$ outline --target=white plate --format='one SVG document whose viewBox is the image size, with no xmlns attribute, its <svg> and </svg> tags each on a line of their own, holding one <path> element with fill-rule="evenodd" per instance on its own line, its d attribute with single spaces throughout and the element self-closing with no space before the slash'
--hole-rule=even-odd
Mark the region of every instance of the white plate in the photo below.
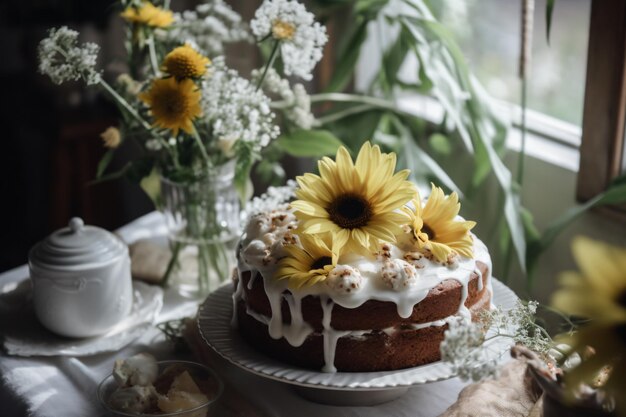
<svg viewBox="0 0 626 417">
<path fill-rule="evenodd" d="M 104 335 L 95 337 L 75 339 L 63 337 L 52 333 L 43 327 L 36 318 L 32 303 L 32 293 L 30 280 L 26 280 L 10 291 L 0 295 L 0 331 L 4 336 L 3 344 L 6 351 L 9 355 L 22 356 L 86 356 L 104 352 L 117 351 L 139 337 L 147 330 L 151 328 L 163 305 L 163 292 L 161 288 L 133 280 L 133 306 L 131 312 L 125 319 Z"/>
<path fill-rule="evenodd" d="M 255 350 L 244 341 L 235 329 L 231 327 L 233 285 L 228 285 L 217 290 L 206 299 L 199 310 L 198 323 L 200 333 L 208 345 L 228 361 L 241 368 L 257 375 L 297 386 L 301 388 L 314 388 L 316 391 L 298 391 L 303 395 L 316 401 L 338 404 L 345 401 L 352 404 L 353 400 L 344 398 L 349 391 L 366 392 L 373 395 L 375 391 L 384 397 L 370 399 L 372 404 L 385 401 L 383 391 L 394 390 L 394 397 L 406 391 L 410 386 L 447 379 L 454 376 L 447 364 L 439 362 L 406 369 L 380 372 L 347 372 L 329 373 L 317 372 L 277 361 Z M 493 278 L 493 304 L 501 307 L 506 310 L 514 307 L 518 298 L 510 289 Z M 511 340 L 507 338 L 495 337 L 484 345 L 487 350 L 494 358 L 498 358 L 511 346 Z M 320 398 L 316 398 L 320 390 L 342 391 L 336 400 L 326 394 Z M 368 404 L 358 400 L 359 404 L 364 405 Z"/>
</svg>

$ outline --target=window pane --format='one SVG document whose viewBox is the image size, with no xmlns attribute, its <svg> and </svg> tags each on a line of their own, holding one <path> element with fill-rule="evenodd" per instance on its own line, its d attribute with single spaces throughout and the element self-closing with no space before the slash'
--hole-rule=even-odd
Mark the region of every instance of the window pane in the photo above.
<svg viewBox="0 0 626 417">
<path fill-rule="evenodd" d="M 590 0 L 578 0 L 556 1 L 552 21 L 551 43 L 547 46 L 545 20 L 545 0 L 536 0 L 532 66 L 528 88 L 528 106 L 532 109 L 580 126 L 582 121 L 590 5 Z M 520 84 L 517 77 L 520 41 L 521 0 L 446 0 L 431 2 L 440 19 L 455 35 L 473 71 L 493 97 L 519 104 Z"/>
</svg>

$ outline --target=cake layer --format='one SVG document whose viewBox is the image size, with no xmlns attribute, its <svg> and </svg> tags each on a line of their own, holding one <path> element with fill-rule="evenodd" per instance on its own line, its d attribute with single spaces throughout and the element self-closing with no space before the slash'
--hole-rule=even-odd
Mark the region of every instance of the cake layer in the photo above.
<svg viewBox="0 0 626 417">
<path fill-rule="evenodd" d="M 351 372 L 363 372 L 402 369 L 430 363 L 440 359 L 439 346 L 448 327 L 446 320 L 429 323 L 425 327 L 413 326 L 399 323 L 386 331 L 376 330 L 366 333 L 359 331 L 349 333 L 339 338 L 334 352 L 334 365 L 338 371 Z M 272 339 L 269 334 L 267 325 L 249 313 L 244 300 L 238 302 L 238 323 L 240 333 L 248 343 L 269 356 L 281 361 L 303 367 L 319 370 L 325 365 L 325 360 L 324 335 L 318 331 L 308 336 L 302 345 L 295 347 L 288 343 L 285 338 Z M 469 309 L 473 320 L 477 320 L 481 311 L 490 309 L 491 295 L 490 291 L 481 291 Z"/>
<path fill-rule="evenodd" d="M 463 285 L 455 279 L 446 279 L 430 290 L 425 298 L 414 306 L 412 313 L 408 318 L 399 317 L 396 304 L 389 302 L 370 300 L 356 308 L 348 309 L 336 304 L 332 309 L 331 327 L 336 330 L 380 330 L 398 326 L 404 323 L 409 324 L 433 322 L 457 314 L 464 290 Z M 266 316 L 272 316 L 271 306 L 264 288 L 263 277 L 259 275 L 253 278 L 251 272 L 244 272 L 240 275 L 244 286 L 244 297 L 249 309 L 258 314 Z M 477 273 L 471 273 L 465 306 L 471 308 L 477 301 L 484 299 L 488 291 L 488 281 L 490 272 L 488 266 L 477 260 L 476 265 L 482 276 L 482 286 L 479 282 Z M 322 331 L 323 312 L 319 297 L 315 296 L 307 296 L 302 299 L 301 309 L 303 319 L 317 331 Z M 290 323 L 291 319 L 289 305 L 283 297 L 281 306 L 283 323 Z"/>
</svg>

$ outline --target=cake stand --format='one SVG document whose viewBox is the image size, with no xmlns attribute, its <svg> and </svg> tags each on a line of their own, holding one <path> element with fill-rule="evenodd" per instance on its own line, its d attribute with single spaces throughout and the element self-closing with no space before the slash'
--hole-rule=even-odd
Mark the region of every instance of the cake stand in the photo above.
<svg viewBox="0 0 626 417">
<path fill-rule="evenodd" d="M 290 384 L 302 396 L 314 402 L 335 405 L 369 406 L 390 401 L 404 394 L 413 386 L 448 379 L 455 376 L 448 365 L 440 361 L 412 368 L 380 372 L 345 372 L 329 373 L 317 372 L 277 361 L 250 347 L 231 324 L 233 306 L 232 295 L 234 285 L 230 284 L 220 288 L 208 296 L 199 309 L 198 324 L 200 334 L 207 344 L 218 354 L 231 363 L 246 371 L 262 377 Z M 514 308 L 518 298 L 510 288 L 493 278 L 493 304 L 506 310 Z M 483 345 L 491 358 L 497 359 L 511 347 L 511 339 L 503 337 L 494 337 Z"/>
</svg>

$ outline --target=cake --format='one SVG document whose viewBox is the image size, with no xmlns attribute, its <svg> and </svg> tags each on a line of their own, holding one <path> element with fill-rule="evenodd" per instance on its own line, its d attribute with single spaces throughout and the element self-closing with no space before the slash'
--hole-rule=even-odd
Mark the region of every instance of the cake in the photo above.
<svg viewBox="0 0 626 417">
<path fill-rule="evenodd" d="M 251 217 L 237 248 L 238 265 L 233 296 L 233 323 L 249 345 L 271 357 L 297 366 L 329 372 L 363 372 L 392 370 L 412 367 L 440 360 L 439 346 L 451 320 L 475 320 L 491 306 L 491 262 L 487 247 L 470 231 L 475 223 L 461 218 L 458 214 L 460 207 L 456 193 L 447 195 L 433 184 L 428 200 L 421 200 L 417 187 L 407 180 L 409 171 L 395 172 L 396 154 L 384 154 L 378 147 L 365 143 L 354 162 L 345 148 L 340 148 L 335 159 L 324 158 L 318 163 L 320 175 L 308 174 L 298 178 L 297 200 L 268 207 Z"/>
</svg>

